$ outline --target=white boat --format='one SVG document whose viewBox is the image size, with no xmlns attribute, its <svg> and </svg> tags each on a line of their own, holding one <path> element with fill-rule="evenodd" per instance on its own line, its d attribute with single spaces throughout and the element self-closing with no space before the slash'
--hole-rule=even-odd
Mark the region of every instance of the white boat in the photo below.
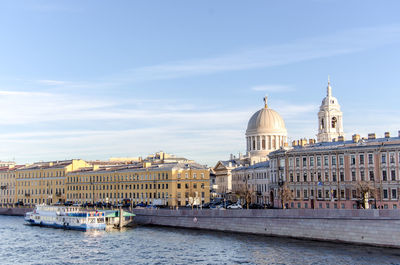
<svg viewBox="0 0 400 265">
<path fill-rule="evenodd" d="M 71 229 L 84 231 L 89 230 L 106 230 L 105 213 L 100 211 L 83 211 L 77 207 L 57 206 L 41 205 L 37 205 L 34 211 L 26 213 L 25 217 L 25 221 L 32 225 L 44 226 L 58 228 Z"/>
</svg>

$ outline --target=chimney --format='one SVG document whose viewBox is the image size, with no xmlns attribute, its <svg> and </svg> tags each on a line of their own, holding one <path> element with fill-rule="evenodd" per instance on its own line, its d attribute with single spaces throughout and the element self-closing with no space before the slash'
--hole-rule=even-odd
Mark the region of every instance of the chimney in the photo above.
<svg viewBox="0 0 400 265">
<path fill-rule="evenodd" d="M 344 142 L 344 136 L 339 136 L 338 139 L 339 142 Z"/>
<path fill-rule="evenodd" d="M 359 134 L 355 134 L 352 136 L 352 140 L 354 143 L 358 143 L 360 139 L 360 135 Z"/>
<path fill-rule="evenodd" d="M 368 140 L 371 140 L 376 139 L 376 134 L 374 133 L 369 133 L 368 136 Z"/>
<path fill-rule="evenodd" d="M 385 132 L 385 138 L 390 138 L 390 132 Z"/>
</svg>

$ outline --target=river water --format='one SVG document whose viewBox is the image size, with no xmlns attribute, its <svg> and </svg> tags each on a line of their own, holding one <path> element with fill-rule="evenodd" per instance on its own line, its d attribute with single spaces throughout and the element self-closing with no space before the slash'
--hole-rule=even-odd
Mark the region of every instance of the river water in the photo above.
<svg viewBox="0 0 400 265">
<path fill-rule="evenodd" d="M 25 225 L 22 217 L 0 216 L 0 264 L 400 264 L 400 250 L 309 241 L 259 236 L 195 230 L 157 227 L 138 227 L 121 231 L 82 232 L 48 228 L 36 227 Z"/>
</svg>

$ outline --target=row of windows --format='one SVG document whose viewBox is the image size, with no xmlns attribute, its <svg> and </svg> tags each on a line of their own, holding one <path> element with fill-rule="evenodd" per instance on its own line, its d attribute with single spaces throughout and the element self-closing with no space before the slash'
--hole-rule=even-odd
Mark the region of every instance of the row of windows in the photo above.
<svg viewBox="0 0 400 265">
<path fill-rule="evenodd" d="M 317 192 L 317 199 L 337 199 L 338 197 L 337 190 L 335 189 L 318 189 Z M 308 199 L 310 195 L 310 197 L 314 197 L 314 191 L 313 189 L 309 190 L 304 188 L 301 192 L 301 189 L 296 189 L 296 193 L 292 188 L 291 190 L 292 196 L 293 196 L 297 199 Z M 391 199 L 394 200 L 398 199 L 398 195 L 397 190 L 396 188 L 390 189 L 387 188 L 383 189 L 383 199 Z M 345 194 L 345 190 L 341 189 L 343 190 L 340 190 L 340 198 L 343 199 L 350 199 L 348 193 L 346 197 Z M 353 189 L 351 192 L 351 198 L 354 199 L 358 199 L 359 197 L 356 190 Z M 390 198 L 389 197 L 390 194 Z"/>
<path fill-rule="evenodd" d="M 33 195 L 47 194 L 49 195 L 53 194 L 53 189 L 36 189 L 28 190 L 23 189 L 19 190 L 18 190 L 17 194 L 20 195 L 30 196 Z M 58 188 L 54 189 L 55 193 L 56 194 L 64 194 L 64 188 Z"/>
<path fill-rule="evenodd" d="M 121 185 L 117 184 L 113 185 L 93 185 L 93 189 L 96 190 L 109 190 L 130 189 L 128 190 L 135 189 L 163 189 L 168 189 L 168 183 L 164 184 L 131 184 Z M 83 186 L 77 185 L 79 186 L 69 186 L 68 185 L 67 190 L 92 190 L 92 186 L 85 185 Z"/>
<path fill-rule="evenodd" d="M 93 194 L 94 195 L 94 199 L 125 199 L 129 198 L 134 199 L 138 198 L 143 199 L 151 198 L 158 199 L 156 198 L 161 199 L 168 198 L 168 192 L 164 193 L 165 192 L 161 192 L 155 193 L 150 192 L 148 193 L 99 193 Z M 67 199 L 71 200 L 78 199 L 92 199 L 92 194 L 92 193 L 70 193 L 72 194 L 67 194 Z"/>
<path fill-rule="evenodd" d="M 190 187 L 189 183 L 185 183 L 184 187 L 186 188 L 184 189 L 189 189 L 189 185 Z M 195 190 L 197 187 L 197 183 L 193 183 L 192 186 Z M 177 189 L 181 189 L 181 183 L 177 183 Z M 205 185 L 204 183 L 201 183 L 200 187 L 203 189 L 204 189 Z"/>
<path fill-rule="evenodd" d="M 289 159 L 289 166 L 292 167 L 295 165 L 295 167 L 300 167 L 300 161 L 302 161 L 302 167 L 310 166 L 311 167 L 315 166 L 315 157 L 313 156 L 307 157 L 305 156 L 300 159 L 300 157 L 295 158 L 291 157 Z M 365 165 L 366 161 L 370 165 L 374 164 L 374 153 L 368 153 L 367 156 L 364 154 L 359 154 L 358 156 L 354 154 L 350 154 L 350 165 L 355 165 L 357 158 L 360 165 Z M 329 166 L 329 159 L 332 166 L 337 166 L 337 156 L 333 155 L 331 156 L 326 155 L 322 156 L 316 156 L 316 166 L 322 166 L 322 158 L 324 166 Z M 389 155 L 389 164 L 395 164 L 396 162 L 395 152 L 390 152 L 389 154 L 385 153 L 381 153 L 380 160 L 381 164 L 386 164 Z M 339 160 L 338 165 L 343 166 L 344 164 L 344 155 L 339 155 Z M 400 152 L 399 154 L 399 161 L 400 159 Z M 281 163 L 282 167 L 284 163 Z"/>
<path fill-rule="evenodd" d="M 305 172 L 301 175 L 297 172 L 295 176 L 292 172 L 289 174 L 289 182 L 302 182 L 315 181 L 313 182 L 331 181 L 335 182 L 339 180 L 341 181 L 345 181 L 345 176 L 344 172 L 340 171 L 339 174 L 339 179 L 336 171 L 332 171 L 330 175 L 328 171 L 325 171 L 323 175 L 319 172 L 312 174 Z M 368 171 L 360 170 L 357 178 L 356 170 L 351 172 L 351 181 L 358 181 L 356 180 L 365 181 L 375 181 L 375 174 L 373 170 Z M 381 170 L 381 181 L 397 181 L 396 170 L 390 170 L 389 172 L 386 170 Z"/>
<path fill-rule="evenodd" d="M 18 173 L 18 178 L 39 178 L 43 176 L 44 177 L 58 177 L 65 176 L 65 172 L 63 171 L 58 171 L 54 172 L 54 175 L 53 172 L 43 172 L 43 175 L 42 172 L 24 173 Z"/>
<path fill-rule="evenodd" d="M 60 185 L 64 185 L 64 180 L 39 180 L 37 181 L 22 181 L 16 182 L 20 185 L 18 186 L 39 186 L 46 185 L 44 186 Z"/>
<path fill-rule="evenodd" d="M 112 175 L 102 176 L 103 175 L 97 176 L 72 176 L 68 177 L 68 182 L 70 183 L 87 182 L 106 182 L 113 181 L 146 180 L 168 180 L 168 173 L 161 173 L 155 174 L 157 173 L 153 174 L 142 174 L 122 175 L 118 175 L 110 176 Z"/>
</svg>

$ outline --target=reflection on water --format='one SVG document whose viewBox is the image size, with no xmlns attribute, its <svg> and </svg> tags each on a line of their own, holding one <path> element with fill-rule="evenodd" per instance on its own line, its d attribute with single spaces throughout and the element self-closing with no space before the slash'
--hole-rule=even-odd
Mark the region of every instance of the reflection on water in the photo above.
<svg viewBox="0 0 400 265">
<path fill-rule="evenodd" d="M 400 264 L 400 250 L 309 241 L 270 237 L 184 229 L 153 227 L 137 227 L 133 229 L 82 232 L 76 231 L 36 227 L 23 225 L 23 217 L 14 217 L 0 216 L 0 264 L 11 264 L 154 264 Z"/>
</svg>

